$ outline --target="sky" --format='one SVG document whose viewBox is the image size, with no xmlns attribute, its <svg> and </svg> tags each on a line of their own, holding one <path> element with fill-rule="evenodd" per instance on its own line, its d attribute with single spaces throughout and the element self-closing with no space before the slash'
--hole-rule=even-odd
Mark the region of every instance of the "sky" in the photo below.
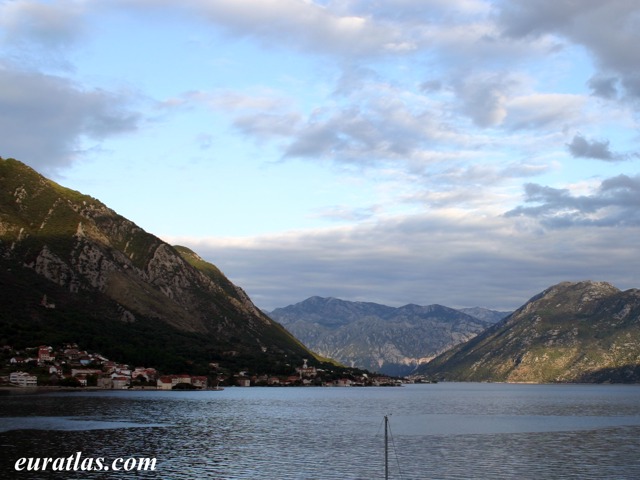
<svg viewBox="0 0 640 480">
<path fill-rule="evenodd" d="M 0 0 L 0 157 L 19 159 L 54 181 L 94 197 L 164 241 L 189 247 L 218 267 L 264 310 L 291 305 L 314 295 L 398 306 L 410 303 L 513 310 L 544 289 L 561 281 L 606 280 L 621 289 L 640 287 L 640 4 L 635 0 L 185 0 Z"/>
</svg>

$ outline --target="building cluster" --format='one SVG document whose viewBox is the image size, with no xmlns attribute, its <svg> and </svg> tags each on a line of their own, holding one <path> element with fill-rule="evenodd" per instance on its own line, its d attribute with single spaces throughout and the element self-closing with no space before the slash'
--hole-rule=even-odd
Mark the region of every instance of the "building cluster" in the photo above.
<svg viewBox="0 0 640 480">
<path fill-rule="evenodd" d="M 376 375 L 372 376 L 366 373 L 345 375 L 336 377 L 333 373 L 312 366 L 308 366 L 306 359 L 303 359 L 303 365 L 295 369 L 296 373 L 288 376 L 280 376 L 258 375 L 249 376 L 246 372 L 241 372 L 234 379 L 233 385 L 245 387 L 254 386 L 313 386 L 336 387 L 379 386 L 396 386 L 401 385 L 400 381 L 387 376 Z"/>
<path fill-rule="evenodd" d="M 33 387 L 37 386 L 37 377 L 26 372 L 12 372 L 9 376 L 9 380 L 10 384 L 21 387 Z"/>
<path fill-rule="evenodd" d="M 162 390 L 169 390 L 183 388 L 187 388 L 204 389 L 208 387 L 208 380 L 206 376 L 194 376 L 184 374 L 180 375 L 170 375 L 160 376 L 157 381 L 157 389 Z"/>
<path fill-rule="evenodd" d="M 377 386 L 400 386 L 403 382 L 397 379 L 385 376 L 370 376 L 366 374 L 358 375 L 351 375 L 338 378 L 328 378 L 322 375 L 322 371 L 319 371 L 317 377 L 305 377 L 301 378 L 297 375 L 293 375 L 284 377 L 263 375 L 257 376 L 248 376 L 241 374 L 235 378 L 235 385 L 244 387 L 255 386 L 312 386 L 335 387 L 354 387 Z"/>
<path fill-rule="evenodd" d="M 161 374 L 154 368 L 138 367 L 132 368 L 128 365 L 112 361 L 102 355 L 81 350 L 76 344 L 68 344 L 56 350 L 45 345 L 17 352 L 7 345 L 0 349 L 6 362 L 4 370 L 7 374 L 0 377 L 0 384 L 21 387 L 52 386 L 65 387 L 91 387 L 101 389 L 119 389 L 140 388 L 165 390 L 221 388 L 218 385 L 253 386 L 323 386 L 342 387 L 365 386 L 395 386 L 400 384 L 399 380 L 387 376 L 371 375 L 364 372 L 344 371 L 338 373 L 309 366 L 306 360 L 289 375 L 257 375 L 242 371 L 234 374 L 220 372 L 218 364 L 213 363 L 208 366 L 212 372 L 216 372 L 217 383 L 210 385 L 208 377 L 183 374 Z"/>
<path fill-rule="evenodd" d="M 167 389 L 167 380 L 170 385 L 169 389 L 179 383 L 188 384 L 190 388 L 203 389 L 209 385 L 206 377 L 183 375 L 160 376 L 155 368 L 138 367 L 132 368 L 128 365 L 112 361 L 102 355 L 80 350 L 77 344 L 68 344 L 57 350 L 45 345 L 25 350 L 22 354 L 9 355 L 6 366 L 12 371 L 8 375 L 0 377 L 0 383 L 21 387 L 36 387 L 40 383 L 53 386 L 70 386 L 93 387 L 105 389 L 125 389 L 133 387 Z M 10 346 L 4 346 L 2 352 L 14 352 Z"/>
</svg>

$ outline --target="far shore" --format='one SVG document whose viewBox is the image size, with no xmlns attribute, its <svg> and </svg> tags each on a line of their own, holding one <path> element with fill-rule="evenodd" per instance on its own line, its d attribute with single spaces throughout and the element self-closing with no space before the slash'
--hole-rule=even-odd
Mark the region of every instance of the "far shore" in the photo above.
<svg viewBox="0 0 640 480">
<path fill-rule="evenodd" d="M 89 391 L 94 392 L 117 391 L 191 391 L 219 391 L 221 388 L 211 388 L 188 390 L 166 390 L 158 389 L 155 387 L 135 387 L 123 389 L 108 389 L 96 387 L 76 387 L 54 386 L 23 387 L 11 385 L 2 385 L 0 388 L 0 395 L 21 394 L 39 394 L 55 392 L 85 392 Z"/>
</svg>

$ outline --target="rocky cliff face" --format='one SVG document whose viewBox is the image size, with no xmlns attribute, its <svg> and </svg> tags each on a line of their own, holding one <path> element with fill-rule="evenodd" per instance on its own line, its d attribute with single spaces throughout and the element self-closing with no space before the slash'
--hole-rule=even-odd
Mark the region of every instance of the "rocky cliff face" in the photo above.
<svg viewBox="0 0 640 480">
<path fill-rule="evenodd" d="M 57 185 L 18 161 L 0 159 L 0 258 L 8 272 L 16 273 L 18 268 L 26 268 L 70 294 L 88 293 L 105 297 L 115 305 L 114 319 L 135 322 L 140 319 L 154 319 L 180 331 L 201 335 L 209 339 L 213 350 L 219 348 L 259 356 L 267 353 L 283 360 L 288 356 L 299 358 L 313 356 L 296 339 L 256 308 L 242 289 L 234 285 L 214 266 L 204 261 L 188 248 L 171 246 L 116 213 L 97 200 Z"/>
<path fill-rule="evenodd" d="M 275 310 L 269 315 L 281 323 L 307 346 L 320 354 L 337 360 L 344 364 L 392 375 L 405 375 L 410 373 L 419 365 L 426 362 L 438 354 L 457 344 L 470 339 L 488 327 L 489 323 L 449 308 L 437 305 L 426 306 L 408 305 L 398 308 L 367 302 L 352 302 L 331 298 L 313 297 L 297 304 Z"/>
<path fill-rule="evenodd" d="M 640 290 L 634 289 L 622 292 L 609 283 L 586 281 L 576 283 L 564 282 L 549 288 L 533 298 L 510 316 L 475 338 L 441 355 L 422 369 L 424 373 L 453 380 L 474 381 L 545 382 L 640 382 Z"/>
</svg>

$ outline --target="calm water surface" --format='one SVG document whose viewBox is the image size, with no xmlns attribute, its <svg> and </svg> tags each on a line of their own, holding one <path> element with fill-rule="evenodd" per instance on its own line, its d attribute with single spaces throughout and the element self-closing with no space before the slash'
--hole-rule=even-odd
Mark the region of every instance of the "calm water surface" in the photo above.
<svg viewBox="0 0 640 480">
<path fill-rule="evenodd" d="M 12 465 L 21 457 L 67 457 L 81 451 L 83 458 L 156 457 L 156 472 L 136 472 L 135 478 L 190 479 L 384 479 L 384 415 L 391 415 L 391 479 L 557 479 L 640 479 L 640 386 L 461 384 L 442 383 L 388 388 L 228 388 L 223 391 L 198 392 L 124 391 L 0 396 L 0 479 L 53 478 L 132 478 L 132 473 L 15 472 Z"/>
</svg>

